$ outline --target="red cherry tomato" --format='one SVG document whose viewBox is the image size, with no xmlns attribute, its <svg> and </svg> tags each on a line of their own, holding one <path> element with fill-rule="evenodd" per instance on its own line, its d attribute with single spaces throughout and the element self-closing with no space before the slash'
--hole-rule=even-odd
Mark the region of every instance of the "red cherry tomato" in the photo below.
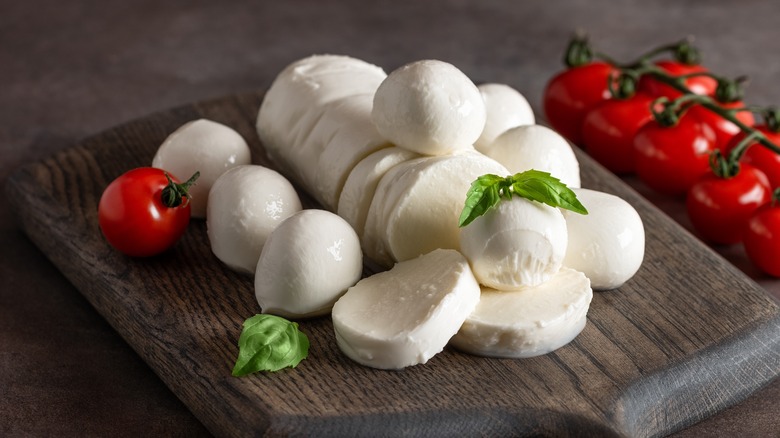
<svg viewBox="0 0 780 438">
<path fill-rule="evenodd" d="M 718 244 L 733 244 L 741 241 L 749 218 L 756 209 L 770 200 L 771 194 L 767 178 L 761 171 L 747 164 L 741 164 L 738 174 L 730 178 L 721 178 L 712 173 L 704 176 L 690 188 L 686 202 L 688 215 L 694 228 L 706 241 Z"/>
<path fill-rule="evenodd" d="M 637 89 L 655 96 L 666 96 L 672 99 L 680 97 L 683 93 L 674 88 L 655 79 L 648 75 L 641 78 Z M 676 77 L 693 73 L 704 73 L 709 71 L 704 67 L 697 64 L 690 65 L 671 60 L 661 60 L 654 64 L 663 69 L 671 75 Z M 693 93 L 703 95 L 714 95 L 717 87 L 717 80 L 708 76 L 694 76 L 684 80 L 685 84 Z"/>
<path fill-rule="evenodd" d="M 581 144 L 580 129 L 585 113 L 595 105 L 611 96 L 608 87 L 608 79 L 614 68 L 605 62 L 593 62 L 585 65 L 568 69 L 559 73 L 550 80 L 543 93 L 543 109 L 546 117 L 552 128 L 575 144 Z"/>
<path fill-rule="evenodd" d="M 633 138 L 641 127 L 652 120 L 651 106 L 654 98 L 645 94 L 637 94 L 627 99 L 610 99 L 599 104 L 589 111 L 582 122 L 582 138 L 584 147 L 589 154 L 613 173 L 629 173 L 634 171 L 634 152 L 632 146 Z"/>
<path fill-rule="evenodd" d="M 716 136 L 715 147 L 724 152 L 734 136 L 742 132 L 738 126 L 731 122 L 701 106 L 695 105 L 689 109 L 689 112 L 694 115 L 712 128 Z M 739 111 L 734 114 L 737 119 L 749 127 L 755 125 L 755 119 L 752 113 L 748 111 Z M 744 108 L 744 103 L 739 101 L 738 102 L 724 103 L 719 105 L 725 109 Z"/>
<path fill-rule="evenodd" d="M 107 241 L 118 250 L 130 256 L 143 257 L 159 254 L 174 244 L 183 234 L 190 220 L 190 206 L 186 200 L 176 207 L 170 207 L 164 204 L 162 195 L 163 191 L 169 184 L 165 171 L 155 168 L 145 167 L 128 171 L 109 184 L 102 194 L 99 204 L 98 212 L 100 228 Z M 170 175 L 174 183 L 179 183 L 174 177 Z"/>
<path fill-rule="evenodd" d="M 772 188 L 780 187 L 780 155 L 765 147 L 756 143 L 751 143 L 742 157 L 741 162 L 749 164 L 762 170 L 768 178 Z M 754 128 L 763 133 L 773 144 L 780 145 L 780 133 L 771 131 L 765 125 L 759 125 Z M 726 147 L 726 151 L 729 152 L 739 144 L 746 135 L 745 133 L 739 133 L 733 137 Z"/>
<path fill-rule="evenodd" d="M 780 205 L 776 202 L 770 202 L 757 209 L 748 220 L 744 236 L 744 248 L 750 260 L 763 271 L 773 276 L 780 277 Z"/>
<path fill-rule="evenodd" d="M 714 149 L 714 132 L 691 114 L 684 114 L 676 125 L 669 127 L 662 126 L 654 120 L 643 126 L 634 137 L 635 167 L 637 175 L 646 185 L 660 193 L 675 196 L 684 195 L 697 180 L 709 172 L 709 155 Z"/>
</svg>

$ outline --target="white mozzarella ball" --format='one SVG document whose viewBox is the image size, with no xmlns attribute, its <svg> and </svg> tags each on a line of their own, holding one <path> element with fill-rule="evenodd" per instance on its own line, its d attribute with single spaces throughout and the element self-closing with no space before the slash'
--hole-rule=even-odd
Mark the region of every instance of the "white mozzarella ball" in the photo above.
<svg viewBox="0 0 780 438">
<path fill-rule="evenodd" d="M 182 182 L 189 178 L 197 171 L 200 175 L 195 184 L 190 187 L 192 217 L 205 218 L 209 191 L 218 177 L 227 170 L 238 165 L 242 165 L 251 163 L 250 149 L 242 136 L 230 127 L 207 119 L 199 119 L 185 124 L 170 134 L 157 150 L 152 162 L 153 167 L 163 169 L 178 177 Z"/>
<path fill-rule="evenodd" d="M 486 116 L 484 103 L 478 89 L 468 77 L 450 63 L 434 60 L 424 60 L 408 64 L 390 73 L 375 92 L 372 118 L 380 134 L 396 145 L 424 155 L 440 155 L 471 148 L 483 130 Z"/>
<path fill-rule="evenodd" d="M 482 285 L 501 290 L 511 290 L 526 286 L 535 286 L 548 280 L 561 268 L 566 251 L 568 240 L 566 222 L 560 210 L 541 203 L 518 197 L 514 197 L 508 200 L 503 200 L 494 208 L 461 229 L 460 234 L 460 249 L 469 261 L 476 277 Z"/>
<path fill-rule="evenodd" d="M 645 234 L 641 217 L 631 205 L 620 197 L 606 193 L 587 189 L 574 189 L 578 199 L 588 210 L 589 214 L 583 215 L 564 210 L 563 214 L 567 223 L 569 242 L 564 262 L 565 266 L 581 271 L 591 280 L 592 287 L 597 290 L 608 290 L 617 288 L 630 279 L 639 269 L 643 261 L 645 248 Z"/>
<path fill-rule="evenodd" d="M 224 264 L 237 271 L 250 274 L 254 272 L 263 247 L 269 235 L 284 219 L 301 210 L 301 205 L 298 195 L 289 181 L 276 171 L 257 165 L 243 165 L 234 167 L 221 175 L 214 183 L 209 194 L 209 202 L 207 212 L 207 231 L 212 251 Z"/>
<path fill-rule="evenodd" d="M 501 134 L 510 129 L 518 126 L 535 124 L 535 117 L 532 109 L 526 98 L 516 90 L 508 85 L 495 83 L 487 83 L 478 86 L 486 108 L 486 121 L 484 129 L 474 145 L 477 150 L 482 151 L 491 144 Z"/>
<path fill-rule="evenodd" d="M 359 240 L 355 232 L 347 222 L 333 213 L 323 210 L 301 210 L 283 221 L 269 236 L 256 267 L 254 283 L 256 299 L 263 312 L 286 317 L 309 317 L 328 313 L 337 299 L 360 279 L 363 265 Z"/>
<path fill-rule="evenodd" d="M 576 188 L 581 187 L 579 163 L 569 143 L 559 134 L 553 130 L 541 125 L 524 125 L 510 129 L 497 137 L 493 143 L 483 148 L 482 152 L 503 164 L 513 174 L 533 169 L 548 172 L 553 176 L 559 179 L 570 188 Z"/>
</svg>

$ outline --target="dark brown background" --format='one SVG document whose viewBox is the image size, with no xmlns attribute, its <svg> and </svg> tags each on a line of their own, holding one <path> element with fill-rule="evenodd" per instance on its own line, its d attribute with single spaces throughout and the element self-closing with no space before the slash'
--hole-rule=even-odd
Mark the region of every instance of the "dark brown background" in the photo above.
<svg viewBox="0 0 780 438">
<path fill-rule="evenodd" d="M 43 158 L 85 137 L 128 120 L 178 105 L 242 91 L 267 88 L 276 73 L 292 60 L 314 53 L 331 52 L 351 55 L 383 66 L 388 71 L 404 63 L 423 58 L 437 58 L 454 63 L 476 82 L 506 82 L 524 93 L 538 112 L 543 83 L 561 67 L 560 58 L 568 37 L 576 29 L 585 29 L 600 48 L 623 59 L 655 45 L 694 34 L 710 68 L 729 77 L 746 73 L 751 79 L 747 101 L 756 104 L 780 103 L 780 26 L 780 6 L 766 1 L 498 1 L 232 1 L 102 1 L 0 0 L 0 182 L 21 164 Z M 0 435 L 119 436 L 157 435 L 204 436 L 208 432 L 17 228 L 4 196 L 0 199 Z M 780 382 L 776 382 L 740 404 L 683 432 L 679 436 L 777 436 L 780 425 Z M 778 298 L 780 281 L 760 276 L 737 248 L 719 249 Z M 674 204 L 666 204 L 673 216 L 682 217 Z"/>
</svg>

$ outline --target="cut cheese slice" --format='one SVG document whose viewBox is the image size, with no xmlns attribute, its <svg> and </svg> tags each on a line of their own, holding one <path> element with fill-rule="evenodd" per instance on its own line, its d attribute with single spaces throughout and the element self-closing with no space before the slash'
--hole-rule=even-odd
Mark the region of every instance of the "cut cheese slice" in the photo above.
<svg viewBox="0 0 780 438">
<path fill-rule="evenodd" d="M 464 257 L 456 251 L 439 249 L 428 254 L 397 264 L 390 270 L 365 278 L 352 287 L 337 301 L 332 310 L 333 323 L 338 346 L 350 358 L 363 365 L 383 369 L 398 369 L 427 362 L 431 357 L 440 352 L 475 308 L 479 299 L 480 289 Z"/>
<path fill-rule="evenodd" d="M 567 268 L 563 268 L 544 284 L 513 291 L 499 291 L 484 287 L 482 291 L 480 300 L 475 310 L 466 320 L 458 332 L 451 340 L 451 344 L 462 351 L 480 356 L 514 358 L 526 358 L 548 353 L 569 343 L 582 331 L 586 324 L 586 317 L 593 294 L 588 278 L 580 272 Z"/>
</svg>

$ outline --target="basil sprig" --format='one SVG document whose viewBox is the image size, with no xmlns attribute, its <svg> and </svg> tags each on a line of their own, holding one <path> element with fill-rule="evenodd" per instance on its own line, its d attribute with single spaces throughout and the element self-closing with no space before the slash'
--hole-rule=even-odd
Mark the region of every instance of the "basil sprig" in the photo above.
<svg viewBox="0 0 780 438">
<path fill-rule="evenodd" d="M 277 316 L 266 314 L 258 314 L 246 320 L 243 324 L 243 329 L 238 342 L 239 352 L 232 374 L 237 377 L 260 371 L 277 371 L 287 367 L 295 367 L 308 355 L 309 343 L 307 336 L 298 329 L 298 324 Z"/>
<path fill-rule="evenodd" d="M 552 206 L 567 209 L 582 214 L 588 214 L 587 210 L 578 200 L 575 193 L 557 178 L 553 177 L 550 173 L 536 170 L 529 170 L 505 177 L 492 174 L 488 174 L 478 177 L 472 184 L 466 196 L 465 206 L 459 218 L 459 227 L 464 227 L 493 208 L 503 199 L 508 200 L 513 196 L 518 196 Z"/>
</svg>

